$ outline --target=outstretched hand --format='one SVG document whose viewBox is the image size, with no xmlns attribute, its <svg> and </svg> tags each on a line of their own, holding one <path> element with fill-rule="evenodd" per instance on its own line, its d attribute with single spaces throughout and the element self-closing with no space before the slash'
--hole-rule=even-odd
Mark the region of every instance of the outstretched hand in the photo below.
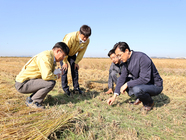
<svg viewBox="0 0 186 140">
<path fill-rule="evenodd" d="M 117 95 L 115 94 L 107 100 L 108 105 L 112 105 L 115 100 Z"/>
<path fill-rule="evenodd" d="M 57 75 L 57 78 L 58 80 L 61 76 L 61 74 L 55 74 Z"/>
</svg>

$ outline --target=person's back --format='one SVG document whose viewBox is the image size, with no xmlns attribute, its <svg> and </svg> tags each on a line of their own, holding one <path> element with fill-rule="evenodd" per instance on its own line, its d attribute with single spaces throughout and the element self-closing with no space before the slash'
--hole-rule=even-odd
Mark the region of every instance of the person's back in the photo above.
<svg viewBox="0 0 186 140">
<path fill-rule="evenodd" d="M 53 75 L 52 75 L 49 77 L 46 72 L 48 72 L 47 69 L 52 69 L 53 72 L 54 70 L 54 66 L 53 68 L 54 62 L 54 58 L 53 51 L 51 50 L 47 50 L 49 51 L 45 51 L 38 54 L 31 58 L 24 66 L 19 74 L 17 75 L 16 80 L 17 82 L 21 82 L 21 83 L 27 80 L 39 78 L 42 78 L 44 80 L 56 80 L 56 77 Z M 40 71 L 42 70 L 41 67 L 43 66 L 42 63 L 43 62 L 52 64 L 48 66 L 52 66 L 50 67 L 46 67 L 45 71 Z M 44 61 L 41 61 L 42 60 Z"/>
<path fill-rule="evenodd" d="M 64 37 L 62 42 L 66 43 L 69 48 L 69 52 L 68 56 L 72 56 L 76 54 L 78 52 L 85 52 L 87 48 L 90 41 L 90 40 L 88 37 L 86 41 L 80 44 L 79 35 L 79 31 L 75 31 L 77 32 L 72 32 L 65 35 L 65 37 Z M 78 62 L 83 58 L 80 58 L 84 56 L 82 55 L 80 55 L 76 57 L 76 63 L 80 63 Z M 67 57 L 62 61 L 65 63 L 67 63 Z"/>
<path fill-rule="evenodd" d="M 136 85 L 143 84 L 155 84 L 162 87 L 163 81 L 158 72 L 154 64 L 150 58 L 145 54 L 142 52 L 140 52 L 132 51 L 132 55 L 131 56 L 126 63 L 127 63 L 127 71 L 132 75 L 134 80 L 128 82 L 128 87 L 132 87 Z"/>
</svg>

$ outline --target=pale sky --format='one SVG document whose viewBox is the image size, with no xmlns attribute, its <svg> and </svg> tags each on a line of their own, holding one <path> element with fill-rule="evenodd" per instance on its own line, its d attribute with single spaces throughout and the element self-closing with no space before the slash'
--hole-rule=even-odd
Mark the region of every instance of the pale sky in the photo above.
<svg viewBox="0 0 186 140">
<path fill-rule="evenodd" d="M 84 57 L 107 57 L 108 52 L 117 42 L 122 41 L 127 42 L 132 50 L 141 51 L 152 57 L 186 57 L 186 0 L 88 0 L 32 0 L 0 0 L 0 56 L 32 56 L 46 50 L 51 50 L 55 43 L 61 41 L 66 34 L 71 32 L 78 31 L 83 24 L 86 24 L 90 26 L 92 30 L 92 34 L 90 38 L 90 43 Z"/>
</svg>

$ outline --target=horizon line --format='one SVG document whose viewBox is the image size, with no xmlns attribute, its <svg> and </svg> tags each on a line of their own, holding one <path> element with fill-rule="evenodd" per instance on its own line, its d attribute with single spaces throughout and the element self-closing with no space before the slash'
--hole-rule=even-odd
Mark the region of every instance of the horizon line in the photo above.
<svg viewBox="0 0 186 140">
<path fill-rule="evenodd" d="M 152 58 L 165 59 L 186 59 L 186 57 L 161 57 L 151 56 L 153 57 L 149 57 Z M 23 57 L 28 58 L 30 57 L 30 58 L 34 56 L 0 56 L 1 58 L 4 57 L 8 58 L 9 57 L 18 57 L 25 58 Z M 85 58 L 110 58 L 108 57 L 82 57 Z"/>
</svg>

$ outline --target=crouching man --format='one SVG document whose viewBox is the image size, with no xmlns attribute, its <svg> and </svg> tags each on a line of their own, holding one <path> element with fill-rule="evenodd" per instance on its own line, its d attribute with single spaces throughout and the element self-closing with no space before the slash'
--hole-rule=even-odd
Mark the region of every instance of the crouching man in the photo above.
<svg viewBox="0 0 186 140">
<path fill-rule="evenodd" d="M 113 93 L 114 82 L 116 84 L 117 84 L 117 80 L 119 77 L 121 73 L 121 63 L 120 58 L 119 60 L 115 53 L 115 48 L 113 48 L 113 49 L 109 51 L 108 55 L 110 58 L 112 62 L 109 70 L 109 74 L 108 85 L 109 90 L 106 92 L 104 92 L 108 94 Z"/>
<path fill-rule="evenodd" d="M 69 49 L 67 45 L 63 42 L 59 42 L 55 44 L 55 45 L 52 49 L 52 50 L 45 51 L 38 54 L 31 58 L 23 67 L 20 73 L 17 75 L 16 80 L 15 87 L 18 92 L 27 94 L 32 93 L 26 100 L 26 105 L 32 108 L 37 108 L 44 109 L 44 106 L 42 106 L 42 103 L 47 94 L 52 90 L 55 85 L 57 79 L 61 77 L 59 72 L 56 76 L 53 72 L 55 71 L 56 62 L 59 62 L 64 59 L 65 56 L 69 54 Z"/>
<path fill-rule="evenodd" d="M 121 75 L 117 83 L 116 88 L 112 97 L 108 99 L 107 103 L 110 105 L 114 102 L 117 96 L 121 94 L 119 93 L 124 93 L 126 90 L 129 96 L 133 96 L 137 99 L 136 100 L 133 105 L 137 105 L 142 102 L 143 104 L 143 109 L 149 111 L 151 110 L 154 105 L 154 103 L 151 97 L 151 96 L 155 96 L 161 93 L 163 89 L 163 81 L 158 72 L 154 64 L 150 58 L 145 54 L 141 52 L 131 51 L 127 43 L 123 42 L 120 42 L 116 44 L 117 47 L 115 51 L 116 56 L 122 61 L 124 62 L 124 64 L 121 71 Z M 128 75 L 132 75 L 132 79 L 129 80 Z"/>
</svg>

